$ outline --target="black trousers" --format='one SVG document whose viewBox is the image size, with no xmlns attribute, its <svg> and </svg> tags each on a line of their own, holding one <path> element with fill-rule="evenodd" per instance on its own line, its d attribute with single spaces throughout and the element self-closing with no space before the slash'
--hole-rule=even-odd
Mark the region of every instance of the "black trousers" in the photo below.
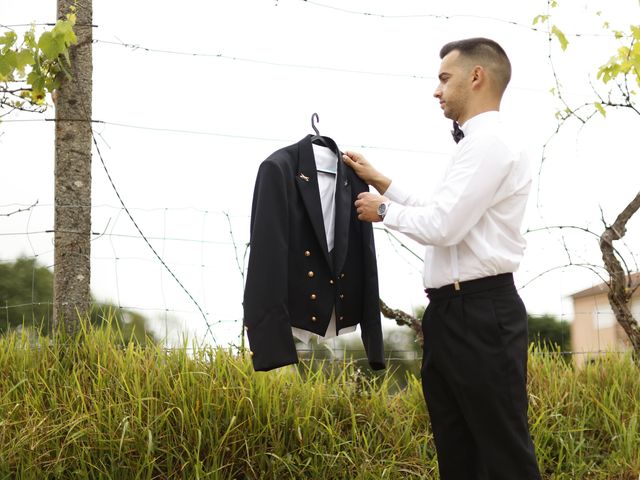
<svg viewBox="0 0 640 480">
<path fill-rule="evenodd" d="M 438 459 L 441 480 L 540 480 L 540 475 L 528 426 L 527 412 L 528 404 L 526 387 L 527 369 L 527 317 L 524 305 L 515 287 L 512 274 L 503 274 L 460 283 L 460 291 L 452 285 L 426 291 L 430 300 L 423 319 L 424 351 L 422 370 L 422 386 L 431 421 Z"/>
</svg>

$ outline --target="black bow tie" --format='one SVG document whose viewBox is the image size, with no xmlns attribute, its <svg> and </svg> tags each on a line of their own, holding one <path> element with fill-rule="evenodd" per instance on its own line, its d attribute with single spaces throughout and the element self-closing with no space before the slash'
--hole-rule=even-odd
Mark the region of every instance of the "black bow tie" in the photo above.
<svg viewBox="0 0 640 480">
<path fill-rule="evenodd" d="M 453 129 L 451 133 L 452 133 L 453 138 L 456 143 L 459 143 L 460 140 L 464 138 L 464 133 L 456 121 L 454 121 L 453 124 Z"/>
</svg>

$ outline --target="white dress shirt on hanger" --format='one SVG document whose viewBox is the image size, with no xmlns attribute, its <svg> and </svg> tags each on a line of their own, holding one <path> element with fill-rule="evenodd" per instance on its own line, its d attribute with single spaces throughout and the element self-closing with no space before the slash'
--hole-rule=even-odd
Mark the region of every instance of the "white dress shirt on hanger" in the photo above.
<svg viewBox="0 0 640 480">
<path fill-rule="evenodd" d="M 313 144 L 313 150 L 315 159 L 318 178 L 318 184 L 327 243 L 329 253 L 334 249 L 335 213 L 335 193 L 337 174 L 337 165 L 338 159 L 334 152 L 329 148 Z M 355 326 L 344 328 L 336 332 L 336 317 L 334 308 L 325 336 L 320 336 L 305 330 L 292 327 L 293 334 L 304 343 L 308 344 L 313 335 L 320 340 L 332 338 L 338 335 L 352 332 L 356 330 Z"/>
</svg>

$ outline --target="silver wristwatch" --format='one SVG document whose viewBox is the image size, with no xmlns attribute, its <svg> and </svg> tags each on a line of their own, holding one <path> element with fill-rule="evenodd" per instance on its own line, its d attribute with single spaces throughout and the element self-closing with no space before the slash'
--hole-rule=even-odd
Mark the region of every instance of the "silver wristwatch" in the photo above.
<svg viewBox="0 0 640 480">
<path fill-rule="evenodd" d="M 391 202 L 384 202 L 379 205 L 377 209 L 377 213 L 380 217 L 383 220 L 388 210 L 390 203 Z"/>
</svg>

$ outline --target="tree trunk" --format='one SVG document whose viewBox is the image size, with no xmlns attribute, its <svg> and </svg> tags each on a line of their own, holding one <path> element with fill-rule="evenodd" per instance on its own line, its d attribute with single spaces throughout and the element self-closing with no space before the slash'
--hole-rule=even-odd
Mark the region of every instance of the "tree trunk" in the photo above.
<svg viewBox="0 0 640 480">
<path fill-rule="evenodd" d="M 65 78 L 56 94 L 55 160 L 54 263 L 54 293 L 53 320 L 54 332 L 72 334 L 78 331 L 80 316 L 88 314 L 91 302 L 90 289 L 91 192 L 91 161 L 92 139 L 91 123 L 92 105 L 92 0 L 57 0 L 57 16 L 62 19 L 75 5 L 77 17 L 75 32 L 79 42 L 70 48 L 71 78 Z"/>
<path fill-rule="evenodd" d="M 630 340 L 633 350 L 635 360 L 640 364 L 640 327 L 637 321 L 633 316 L 630 309 L 630 301 L 633 293 L 630 275 L 625 271 L 614 253 L 613 241 L 621 239 L 625 235 L 627 222 L 636 212 L 640 207 L 640 191 L 635 197 L 619 215 L 613 224 L 604 231 L 600 239 L 600 246 L 605 266 L 610 276 L 608 299 L 617 321 L 622 327 Z"/>
</svg>

